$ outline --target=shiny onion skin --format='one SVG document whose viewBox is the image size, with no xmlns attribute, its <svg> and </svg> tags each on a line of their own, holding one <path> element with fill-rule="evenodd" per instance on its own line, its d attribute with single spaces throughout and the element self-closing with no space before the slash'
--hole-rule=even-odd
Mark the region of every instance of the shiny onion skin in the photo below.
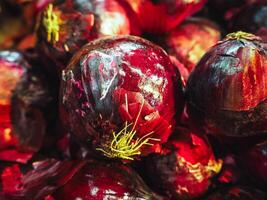
<svg viewBox="0 0 267 200">
<path fill-rule="evenodd" d="M 197 12 L 203 7 L 207 0 L 167 0 L 169 1 L 163 0 L 118 0 L 120 1 L 124 1 L 128 2 L 132 9 L 135 13 L 139 22 L 141 28 L 143 32 L 150 33 L 166 33 L 178 25 L 189 16 Z"/>
<path fill-rule="evenodd" d="M 193 133 L 188 130 L 184 130 L 183 132 L 179 131 L 174 132 L 178 137 L 170 139 L 166 145 L 166 148 L 163 155 L 154 154 L 145 159 L 145 174 L 148 185 L 160 194 L 167 196 L 170 199 L 191 199 L 203 196 L 208 189 L 211 183 L 211 178 L 220 171 L 222 164 L 221 160 L 216 160 L 213 154 L 213 152 L 206 140 Z"/>
<path fill-rule="evenodd" d="M 160 150 L 160 144 L 166 142 L 171 132 L 183 109 L 183 93 L 181 79 L 178 71 L 172 64 L 167 54 L 159 47 L 141 38 L 132 36 L 123 36 L 119 37 L 112 37 L 96 40 L 88 44 L 75 54 L 67 68 L 63 71 L 61 87 L 62 120 L 66 121 L 76 138 L 107 156 L 111 158 L 119 158 L 129 160 Z"/>
<path fill-rule="evenodd" d="M 266 79 L 267 75 L 267 58 L 266 51 L 260 38 L 254 35 L 242 32 L 237 32 L 228 35 L 224 40 L 220 42 L 212 48 L 204 56 L 191 74 L 187 83 L 186 93 L 187 99 L 188 112 L 191 119 L 197 127 L 201 128 L 205 133 L 225 136 L 241 137 L 254 136 L 264 136 L 267 132 L 267 108 L 266 104 L 267 92 L 267 83 Z"/>
<path fill-rule="evenodd" d="M 10 192 L 8 190 L 4 195 L 9 200 L 23 200 L 28 199 L 35 200 L 39 200 L 49 196 L 55 199 L 62 200 L 76 200 L 80 198 L 84 200 L 101 199 L 129 199 L 152 200 L 161 200 L 162 198 L 152 193 L 139 176 L 128 166 L 117 163 L 108 163 L 97 161 L 86 160 L 80 161 L 66 161 L 47 160 L 34 163 L 34 169 L 23 176 L 20 181 L 20 184 L 14 186 L 21 189 Z"/>
<path fill-rule="evenodd" d="M 87 0 L 83 1 L 73 0 L 67 0 L 61 3 L 50 3 L 42 13 L 38 23 L 39 24 L 38 33 L 38 47 L 41 55 L 44 54 L 44 62 L 46 63 L 47 58 L 53 62 L 47 66 L 50 71 L 54 72 L 56 67 L 57 74 L 61 74 L 61 70 L 65 68 L 72 55 L 86 43 L 97 38 L 110 35 L 126 35 L 131 33 L 131 27 L 129 19 L 125 9 L 115 0 L 104 1 L 100 0 Z"/>
<path fill-rule="evenodd" d="M 164 44 L 165 48 L 169 54 L 175 57 L 184 64 L 184 66 L 188 69 L 189 73 L 193 70 L 195 66 L 201 58 L 207 51 L 211 47 L 217 43 L 220 39 L 220 31 L 218 27 L 212 22 L 207 19 L 201 18 L 190 18 L 179 26 L 174 29 L 166 36 Z"/>
<path fill-rule="evenodd" d="M 152 200 L 162 200 L 162 198 L 157 196 L 153 194 L 143 181 L 133 170 L 126 166 L 119 164 L 105 164 L 95 162 L 87 164 L 67 183 L 62 187 L 57 190 L 54 195 L 55 199 L 66 200 L 75 200 L 79 197 L 84 200 L 99 199 L 129 199 Z"/>
<path fill-rule="evenodd" d="M 262 191 L 250 187 L 242 186 L 234 186 L 232 187 L 224 189 L 221 189 L 208 196 L 205 200 L 265 200 L 266 198 L 266 194 Z"/>
</svg>

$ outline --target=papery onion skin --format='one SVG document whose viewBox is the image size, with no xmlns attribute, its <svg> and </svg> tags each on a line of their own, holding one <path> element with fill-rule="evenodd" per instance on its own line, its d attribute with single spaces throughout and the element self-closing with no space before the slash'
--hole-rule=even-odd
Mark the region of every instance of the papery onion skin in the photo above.
<svg viewBox="0 0 267 200">
<path fill-rule="evenodd" d="M 237 32 L 228 35 L 225 40 L 221 41 L 207 52 L 190 75 L 186 90 L 187 104 L 190 117 L 197 127 L 199 127 L 205 133 L 218 135 L 240 137 L 262 135 L 267 133 L 267 109 L 266 105 L 267 91 L 267 83 L 266 79 L 267 75 L 267 55 L 262 42 L 260 38 L 254 35 L 242 32 Z"/>
<path fill-rule="evenodd" d="M 130 36 L 113 37 L 96 40 L 90 43 L 77 52 L 64 72 L 62 77 L 61 98 L 61 103 L 63 103 L 62 119 L 66 120 L 74 135 L 81 141 L 88 146 L 92 145 L 96 148 L 108 149 L 116 140 L 113 131 L 116 136 L 122 130 L 129 125 L 128 130 L 136 130 L 135 139 L 145 137 L 138 142 L 143 142 L 147 137 L 153 145 L 143 145 L 149 148 L 140 151 L 141 155 L 153 152 L 158 151 L 159 145 L 166 142 L 183 108 L 183 93 L 181 79 L 178 71 L 172 64 L 167 54 L 159 47 L 141 38 Z M 127 145 L 136 143 L 132 141 Z"/>
</svg>

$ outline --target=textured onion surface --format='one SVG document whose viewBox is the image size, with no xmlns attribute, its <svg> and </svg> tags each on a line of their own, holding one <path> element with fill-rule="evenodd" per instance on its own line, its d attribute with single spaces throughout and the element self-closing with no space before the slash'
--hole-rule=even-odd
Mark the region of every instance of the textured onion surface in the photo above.
<svg viewBox="0 0 267 200">
<path fill-rule="evenodd" d="M 166 142 L 172 130 L 172 128 L 179 116 L 183 107 L 182 87 L 180 75 L 176 68 L 172 64 L 166 53 L 159 47 L 143 39 L 131 36 L 132 37 L 118 37 L 102 39 L 90 43 L 79 51 L 73 58 L 62 77 L 61 100 L 65 109 L 63 116 L 69 120 L 68 122 L 74 134 L 81 140 L 100 148 L 109 157 L 123 157 L 124 153 L 128 155 L 132 153 L 136 156 L 141 153 L 138 149 L 143 149 L 142 153 L 148 153 L 157 151 L 159 144 Z"/>
</svg>

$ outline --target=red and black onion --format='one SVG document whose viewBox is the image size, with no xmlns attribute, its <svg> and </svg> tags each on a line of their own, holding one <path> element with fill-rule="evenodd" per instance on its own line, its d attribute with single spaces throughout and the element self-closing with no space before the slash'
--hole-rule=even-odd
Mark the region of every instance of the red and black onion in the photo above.
<svg viewBox="0 0 267 200">
<path fill-rule="evenodd" d="M 264 136 L 267 132 L 267 111 L 266 113 L 267 83 L 266 79 L 267 75 L 267 56 L 266 51 L 260 38 L 254 35 L 242 32 L 237 32 L 228 35 L 225 39 L 217 44 L 206 53 L 190 76 L 188 81 L 186 90 L 187 96 L 187 104 L 190 117 L 197 127 L 202 129 L 205 133 L 226 136 L 242 137 L 251 136 Z"/>
<path fill-rule="evenodd" d="M 108 157 L 130 160 L 150 153 L 159 151 L 161 144 L 166 142 L 173 129 L 174 126 L 180 115 L 183 108 L 183 95 L 181 79 L 178 70 L 174 67 L 166 53 L 159 47 L 141 38 L 130 36 L 114 37 L 96 40 L 90 43 L 77 52 L 64 72 L 62 77 L 61 98 L 63 105 L 62 119 L 65 120 L 75 136 L 87 146 L 91 146 Z"/>
</svg>

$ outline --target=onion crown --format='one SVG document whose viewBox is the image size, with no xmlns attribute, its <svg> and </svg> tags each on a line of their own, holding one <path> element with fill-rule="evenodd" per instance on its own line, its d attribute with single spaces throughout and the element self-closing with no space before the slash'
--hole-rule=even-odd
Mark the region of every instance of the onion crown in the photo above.
<svg viewBox="0 0 267 200">
<path fill-rule="evenodd" d="M 133 125 L 131 122 L 129 125 L 127 121 L 126 121 L 124 126 L 118 133 L 112 132 L 112 136 L 113 138 L 110 144 L 104 144 L 102 148 L 96 148 L 96 150 L 101 151 L 106 156 L 110 158 L 119 158 L 129 160 L 134 160 L 133 156 L 140 155 L 141 153 L 141 148 L 145 145 L 153 146 L 154 144 L 150 143 L 150 141 L 160 141 L 160 139 L 150 137 L 148 137 L 154 133 L 153 131 L 139 138 L 136 138 L 136 132 L 135 128 L 141 113 L 144 104 L 144 100 L 143 102 L 137 116 L 135 121 Z M 125 95 L 126 102 L 128 102 L 127 99 L 127 95 Z M 130 130 L 128 128 L 132 127 Z M 125 106 L 128 107 L 128 105 Z"/>
<path fill-rule="evenodd" d="M 60 23 L 60 18 L 59 14 L 54 11 L 53 8 L 53 4 L 49 4 L 44 13 L 43 22 L 44 27 L 45 27 L 47 34 L 47 41 L 50 42 L 54 43 L 59 41 L 59 37 Z"/>
</svg>

